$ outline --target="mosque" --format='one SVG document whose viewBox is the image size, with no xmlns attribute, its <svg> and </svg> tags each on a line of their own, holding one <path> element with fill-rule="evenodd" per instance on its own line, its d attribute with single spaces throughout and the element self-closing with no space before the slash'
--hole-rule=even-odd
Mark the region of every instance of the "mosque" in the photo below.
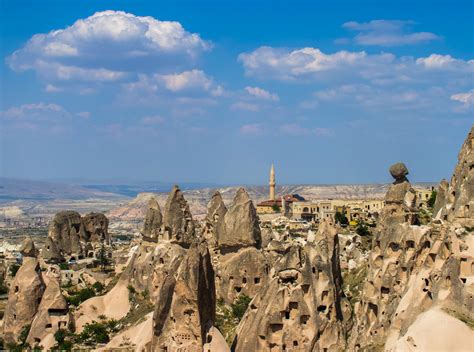
<svg viewBox="0 0 474 352">
<path fill-rule="evenodd" d="M 292 204 L 295 202 L 301 202 L 306 200 L 303 197 L 297 194 L 289 194 L 276 198 L 275 193 L 276 187 L 275 174 L 275 170 L 273 162 L 270 169 L 269 184 L 269 199 L 261 202 L 257 204 L 257 214 L 265 214 L 280 213 L 286 216 L 290 215 L 292 208 Z"/>
</svg>

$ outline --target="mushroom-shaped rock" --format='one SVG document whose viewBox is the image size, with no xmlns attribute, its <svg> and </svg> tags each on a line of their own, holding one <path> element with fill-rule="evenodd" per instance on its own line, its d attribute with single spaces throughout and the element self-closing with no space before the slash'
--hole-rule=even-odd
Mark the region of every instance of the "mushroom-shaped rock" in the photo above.
<svg viewBox="0 0 474 352">
<path fill-rule="evenodd" d="M 148 207 L 145 218 L 143 233 L 144 238 L 149 239 L 153 241 L 157 241 L 163 222 L 163 217 L 158 203 L 156 199 L 152 197 L 149 202 Z"/>
<path fill-rule="evenodd" d="M 178 186 L 174 186 L 169 195 L 165 207 L 163 222 L 165 229 L 164 239 L 177 243 L 188 248 L 195 238 L 195 231 L 193 219 L 187 202 Z"/>
<path fill-rule="evenodd" d="M 222 228 L 218 227 L 218 245 L 220 249 L 231 250 L 235 250 L 239 248 L 252 246 L 258 248 L 261 246 L 261 234 L 256 210 L 245 189 L 240 188 L 237 192 L 231 205 L 225 215 L 223 221 Z"/>
<path fill-rule="evenodd" d="M 395 183 L 400 183 L 408 180 L 407 179 L 406 177 L 409 173 L 407 168 L 405 164 L 400 162 L 399 162 L 392 165 L 389 170 L 390 173 L 395 180 L 394 184 Z"/>
<path fill-rule="evenodd" d="M 172 274 L 168 275 L 160 290 L 153 318 L 153 337 L 151 345 L 152 350 L 180 351 L 202 351 L 203 346 L 206 342 L 207 331 L 214 325 L 216 299 L 214 281 L 214 273 L 209 252 L 205 243 L 193 243 L 182 262 L 175 277 Z"/>
</svg>

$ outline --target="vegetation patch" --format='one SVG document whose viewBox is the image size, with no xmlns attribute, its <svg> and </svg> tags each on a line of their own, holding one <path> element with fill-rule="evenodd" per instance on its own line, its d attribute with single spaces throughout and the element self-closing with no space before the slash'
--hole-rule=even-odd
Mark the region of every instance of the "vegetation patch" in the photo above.
<svg viewBox="0 0 474 352">
<path fill-rule="evenodd" d="M 236 331 L 237 326 L 245 313 L 251 300 L 251 298 L 245 295 L 240 295 L 230 306 L 225 304 L 224 300 L 220 298 L 217 302 L 216 313 L 216 326 L 222 334 L 229 345 L 231 345 L 235 337 Z"/>
</svg>

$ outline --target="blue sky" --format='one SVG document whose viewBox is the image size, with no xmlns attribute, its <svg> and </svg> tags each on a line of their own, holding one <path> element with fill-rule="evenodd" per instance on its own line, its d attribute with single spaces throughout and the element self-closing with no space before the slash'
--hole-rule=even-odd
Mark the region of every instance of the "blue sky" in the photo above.
<svg viewBox="0 0 474 352">
<path fill-rule="evenodd" d="M 391 163 L 401 160 L 409 166 L 412 181 L 437 181 L 451 175 L 460 146 L 473 123 L 474 93 L 474 25 L 472 1 L 86 1 L 1 1 L 1 91 L 0 104 L 1 176 L 37 179 L 62 179 L 66 178 L 151 180 L 174 182 L 210 182 L 224 184 L 262 184 L 266 182 L 270 163 L 275 161 L 278 183 L 366 183 L 391 181 L 386 170 Z"/>
</svg>

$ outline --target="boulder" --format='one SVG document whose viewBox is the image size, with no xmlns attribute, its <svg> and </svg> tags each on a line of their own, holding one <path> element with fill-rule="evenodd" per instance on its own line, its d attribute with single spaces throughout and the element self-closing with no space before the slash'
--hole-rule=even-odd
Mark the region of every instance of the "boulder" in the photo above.
<svg viewBox="0 0 474 352">
<path fill-rule="evenodd" d="M 394 184 L 399 183 L 401 183 L 407 181 L 406 177 L 409 173 L 407 168 L 405 164 L 401 162 L 399 162 L 392 165 L 389 170 L 390 173 L 395 180 Z"/>
</svg>

